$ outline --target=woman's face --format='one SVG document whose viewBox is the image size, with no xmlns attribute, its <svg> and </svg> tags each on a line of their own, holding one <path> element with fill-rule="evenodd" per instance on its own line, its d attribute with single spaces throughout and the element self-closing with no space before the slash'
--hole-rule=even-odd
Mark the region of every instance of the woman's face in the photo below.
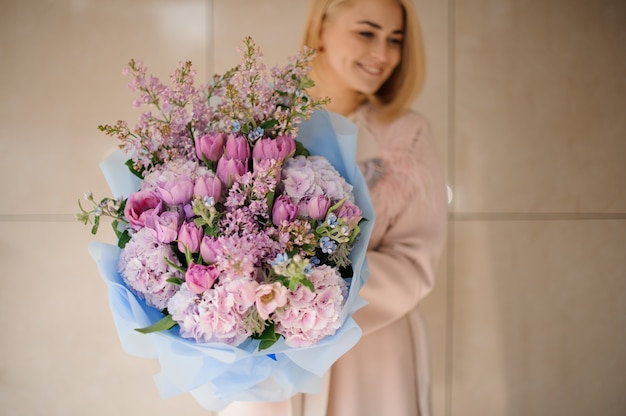
<svg viewBox="0 0 626 416">
<path fill-rule="evenodd" d="M 403 11 L 397 0 L 354 0 L 341 6 L 325 19 L 320 37 L 320 47 L 322 51 L 319 56 L 321 73 L 327 88 L 331 88 L 335 91 L 347 90 L 367 94 L 374 94 L 389 77 L 400 61 L 403 36 Z"/>
</svg>

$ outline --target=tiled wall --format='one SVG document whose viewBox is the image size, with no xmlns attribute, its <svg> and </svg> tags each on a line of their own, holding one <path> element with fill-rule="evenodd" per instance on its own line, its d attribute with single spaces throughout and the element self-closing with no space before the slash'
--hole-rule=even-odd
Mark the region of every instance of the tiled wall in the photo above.
<svg viewBox="0 0 626 416">
<path fill-rule="evenodd" d="M 450 208 L 448 249 L 440 266 L 438 287 L 422 304 L 432 336 L 435 416 L 536 415 L 622 415 L 626 413 L 626 59 L 626 4 L 620 0 L 416 0 L 427 44 L 428 78 L 425 92 L 415 105 L 432 123 L 454 195 Z M 105 287 L 87 253 L 88 229 L 73 221 L 77 200 L 88 189 L 101 196 L 109 192 L 96 164 L 116 145 L 96 129 L 96 125 L 136 117 L 121 70 L 130 58 L 143 59 L 156 74 L 166 78 L 179 60 L 192 60 L 201 79 L 237 63 L 236 49 L 244 35 L 253 35 L 265 53 L 267 65 L 279 63 L 299 45 L 305 0 L 110 0 L 103 2 L 84 0 L 3 0 L 0 4 L 0 174 L 4 179 L 0 184 L 0 329 L 0 415 L 56 415 L 207 414 L 187 395 L 161 400 L 151 379 L 159 364 L 122 353 L 108 308 Z M 106 229 L 96 239 L 110 240 Z"/>
</svg>

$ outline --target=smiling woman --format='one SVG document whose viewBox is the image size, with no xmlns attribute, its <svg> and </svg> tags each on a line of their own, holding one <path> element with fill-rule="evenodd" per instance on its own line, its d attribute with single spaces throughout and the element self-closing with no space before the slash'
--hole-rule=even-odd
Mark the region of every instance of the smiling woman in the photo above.
<svg viewBox="0 0 626 416">
<path fill-rule="evenodd" d="M 433 287 L 435 278 L 434 271 L 445 242 L 447 206 L 446 189 L 429 125 L 425 118 L 409 109 L 423 85 L 424 75 L 423 53 L 420 30 L 411 0 L 310 0 L 303 44 L 318 50 L 310 73 L 316 85 L 309 91 L 317 98 L 330 97 L 327 109 L 347 117 L 358 126 L 357 160 L 367 181 L 376 216 L 367 256 L 370 275 L 360 294 L 369 303 L 353 315 L 364 333 L 358 344 L 335 363 L 325 378 L 324 390 L 318 395 L 300 394 L 287 403 L 234 403 L 220 415 L 291 416 L 428 416 L 430 412 L 430 382 L 426 335 L 417 306 Z"/>
</svg>

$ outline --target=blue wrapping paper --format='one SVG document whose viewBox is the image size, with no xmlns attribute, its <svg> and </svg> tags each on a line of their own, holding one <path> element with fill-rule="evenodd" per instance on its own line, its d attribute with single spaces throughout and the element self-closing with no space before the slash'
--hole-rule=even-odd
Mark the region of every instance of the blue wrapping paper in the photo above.
<svg viewBox="0 0 626 416">
<path fill-rule="evenodd" d="M 282 339 L 266 350 L 258 352 L 258 340 L 248 340 L 237 347 L 214 343 L 202 344 L 180 337 L 177 326 L 165 332 L 142 334 L 134 329 L 148 326 L 162 318 L 162 314 L 145 303 L 126 287 L 117 269 L 120 252 L 119 247 L 99 242 L 90 242 L 89 250 L 108 289 L 109 304 L 123 349 L 131 355 L 160 360 L 161 372 L 154 377 L 162 398 L 189 392 L 205 409 L 217 411 L 234 401 L 283 401 L 298 393 L 321 393 L 321 378 L 335 361 L 355 345 L 361 336 L 361 331 L 351 315 L 365 303 L 358 293 L 368 276 L 366 252 L 374 220 L 374 214 L 366 183 L 356 163 L 357 127 L 346 118 L 324 111 L 316 111 L 311 118 L 301 124 L 297 138 L 312 154 L 325 156 L 339 172 L 354 188 L 356 202 L 367 220 L 361 226 L 361 233 L 350 256 L 355 276 L 349 280 L 350 290 L 341 315 L 342 326 L 334 335 L 323 339 L 320 343 L 304 348 L 287 347 Z M 118 151 L 102 162 L 101 168 L 114 195 L 126 197 L 139 188 L 139 180 L 130 173 L 124 163 L 128 158 Z"/>
</svg>

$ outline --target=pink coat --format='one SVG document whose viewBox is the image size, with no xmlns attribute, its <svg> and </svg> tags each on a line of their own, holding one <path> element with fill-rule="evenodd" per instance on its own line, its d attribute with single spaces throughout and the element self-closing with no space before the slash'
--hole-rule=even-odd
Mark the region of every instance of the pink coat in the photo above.
<svg viewBox="0 0 626 416">
<path fill-rule="evenodd" d="M 426 334 L 417 308 L 418 304 L 433 288 L 437 263 L 445 243 L 447 207 L 445 182 L 428 123 L 418 113 L 410 112 L 389 124 L 380 124 L 370 120 L 369 115 L 373 108 L 367 105 L 360 108 L 352 118 L 359 129 L 358 156 L 370 187 L 376 218 L 368 253 L 370 276 L 360 295 L 369 303 L 355 314 L 355 319 L 363 330 L 363 336 L 356 346 L 336 362 L 325 379 L 325 391 L 320 395 L 298 395 L 288 402 L 276 403 L 237 403 L 230 406 L 220 416 L 379 416 L 383 415 L 406 416 L 428 416 L 430 412 L 430 388 L 429 365 Z"/>
</svg>

